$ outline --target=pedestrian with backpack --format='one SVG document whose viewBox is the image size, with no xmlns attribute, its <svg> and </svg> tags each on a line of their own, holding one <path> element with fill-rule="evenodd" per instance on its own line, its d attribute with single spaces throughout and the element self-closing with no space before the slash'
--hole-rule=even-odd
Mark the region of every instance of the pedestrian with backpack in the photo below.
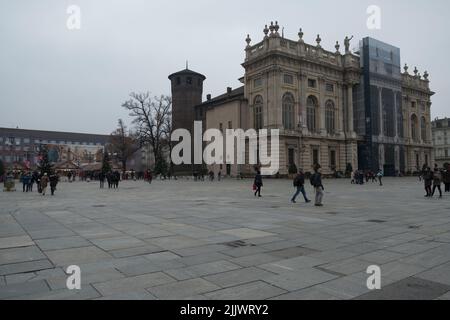
<svg viewBox="0 0 450 320">
<path fill-rule="evenodd" d="M 307 198 L 306 193 L 304 188 L 305 178 L 303 171 L 300 169 L 297 174 L 293 181 L 293 184 L 296 189 L 296 193 L 294 195 L 291 200 L 292 203 L 296 203 L 296 199 L 299 194 L 302 193 L 303 196 L 306 203 L 312 202 Z"/>
<path fill-rule="evenodd" d="M 319 164 L 316 164 L 314 168 L 314 172 L 312 176 L 311 174 L 310 181 L 312 186 L 314 187 L 315 191 L 315 206 L 320 207 L 324 206 L 322 205 L 324 187 L 323 187 L 321 174 L 319 170 L 321 168 Z"/>
</svg>

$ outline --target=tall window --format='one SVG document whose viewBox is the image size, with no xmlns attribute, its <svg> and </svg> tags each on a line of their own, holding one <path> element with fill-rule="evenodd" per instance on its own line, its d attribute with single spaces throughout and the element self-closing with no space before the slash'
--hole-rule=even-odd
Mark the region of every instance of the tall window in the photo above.
<svg viewBox="0 0 450 320">
<path fill-rule="evenodd" d="M 416 115 L 412 115 L 411 118 L 411 136 L 414 142 L 418 140 L 418 120 Z"/>
<path fill-rule="evenodd" d="M 257 131 L 258 130 L 262 129 L 264 124 L 263 121 L 263 99 L 262 97 L 258 95 L 255 99 L 254 102 L 254 127 Z"/>
<path fill-rule="evenodd" d="M 312 164 L 313 166 L 319 164 L 319 150 L 316 148 L 315 147 L 312 151 Z"/>
<path fill-rule="evenodd" d="M 325 120 L 326 129 L 328 134 L 334 134 L 335 130 L 335 106 L 333 102 L 334 101 L 328 100 L 326 103 L 325 118 L 326 122 Z"/>
<path fill-rule="evenodd" d="M 318 106 L 317 100 L 314 96 L 310 96 L 307 100 L 307 127 L 310 132 L 315 132 L 316 128 L 316 112 L 317 104 Z"/>
<path fill-rule="evenodd" d="M 421 117 L 421 137 L 423 141 L 427 141 L 427 134 L 426 121 L 425 117 Z"/>
<path fill-rule="evenodd" d="M 288 149 L 288 158 L 289 164 L 290 166 L 294 164 L 295 164 L 295 153 L 294 149 L 290 149 L 292 148 Z"/>
<path fill-rule="evenodd" d="M 287 93 L 283 95 L 282 110 L 283 114 L 282 117 L 283 125 L 285 129 L 292 130 L 294 129 L 294 117 L 295 119 L 294 110 L 294 98 L 292 94 L 288 93 Z"/>
<path fill-rule="evenodd" d="M 336 150 L 332 149 L 331 148 L 329 153 L 330 157 L 329 156 L 330 163 L 330 167 L 332 170 L 336 169 Z"/>
</svg>

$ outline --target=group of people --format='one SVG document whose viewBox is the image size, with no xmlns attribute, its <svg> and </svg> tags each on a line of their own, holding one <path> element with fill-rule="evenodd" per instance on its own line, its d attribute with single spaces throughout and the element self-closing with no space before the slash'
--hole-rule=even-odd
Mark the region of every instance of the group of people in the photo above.
<svg viewBox="0 0 450 320">
<path fill-rule="evenodd" d="M 121 176 L 119 172 L 117 171 L 110 171 L 105 174 L 104 172 L 100 172 L 99 175 L 100 188 L 103 189 L 105 185 L 105 180 L 107 181 L 108 185 L 108 189 L 117 189 L 119 186 L 119 184 Z"/>
<path fill-rule="evenodd" d="M 376 174 L 371 170 L 369 170 L 365 172 L 362 170 L 351 171 L 351 184 L 357 184 L 364 185 L 362 184 L 367 183 L 370 181 L 373 183 L 379 182 L 380 186 L 383 186 L 382 179 L 384 175 L 383 171 L 380 169 Z"/>
<path fill-rule="evenodd" d="M 57 185 L 59 181 L 59 177 L 57 173 L 53 172 L 49 174 L 46 172 L 42 173 L 35 171 L 33 173 L 29 172 L 25 172 L 21 174 L 20 180 L 23 186 L 23 192 L 33 192 L 33 187 L 35 183 L 37 186 L 38 192 L 45 196 L 49 184 L 52 197 L 56 190 Z"/>
<path fill-rule="evenodd" d="M 324 187 L 322 181 L 322 175 L 320 171 L 321 167 L 319 164 L 314 166 L 314 172 L 309 179 L 310 183 L 314 189 L 315 193 L 315 206 L 319 207 L 323 207 L 323 203 Z M 292 203 L 296 203 L 296 199 L 300 193 L 302 194 L 306 203 L 312 202 L 308 198 L 306 194 L 305 187 L 305 183 L 306 177 L 304 172 L 300 169 L 295 177 L 293 181 L 293 186 L 297 189 L 291 200 Z M 261 197 L 261 188 L 263 187 L 263 183 L 262 176 L 260 170 L 257 170 L 254 181 L 253 188 L 255 197 Z"/>
<path fill-rule="evenodd" d="M 450 165 L 447 164 L 445 168 L 440 170 L 436 164 L 433 172 L 430 167 L 424 167 L 420 176 L 419 175 L 419 179 L 424 181 L 424 185 L 426 193 L 425 197 L 429 198 L 433 198 L 437 189 L 439 192 L 439 198 L 442 198 L 443 194 L 441 186 L 443 182 L 445 187 L 445 193 L 450 192 Z"/>
</svg>

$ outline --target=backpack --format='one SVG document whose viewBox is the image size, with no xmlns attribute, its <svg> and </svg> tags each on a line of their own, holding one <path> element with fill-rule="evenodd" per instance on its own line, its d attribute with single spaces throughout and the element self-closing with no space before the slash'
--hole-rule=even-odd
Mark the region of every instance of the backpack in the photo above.
<svg viewBox="0 0 450 320">
<path fill-rule="evenodd" d="M 312 186 L 317 187 L 319 184 L 319 175 L 316 173 L 314 173 L 310 178 L 310 182 Z"/>
<path fill-rule="evenodd" d="M 293 182 L 293 186 L 296 187 L 300 186 L 300 181 L 301 179 L 299 175 L 298 175 L 294 178 Z"/>
</svg>

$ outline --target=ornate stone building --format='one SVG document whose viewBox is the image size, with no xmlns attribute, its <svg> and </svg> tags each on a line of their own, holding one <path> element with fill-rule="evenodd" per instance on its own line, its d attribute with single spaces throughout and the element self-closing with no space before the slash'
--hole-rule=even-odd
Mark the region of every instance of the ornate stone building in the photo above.
<svg viewBox="0 0 450 320">
<path fill-rule="evenodd" d="M 302 168 L 306 171 L 311 171 L 315 163 L 320 163 L 325 174 L 331 174 L 336 171 L 346 172 L 347 168 L 369 170 L 383 169 L 387 175 L 412 172 L 425 163 L 433 165 L 430 113 L 432 91 L 429 87 L 428 72 L 421 76 L 415 68 L 413 76 L 409 74 L 407 65 L 402 73 L 400 69 L 400 49 L 370 38 L 362 39 L 357 52 L 350 52 L 350 38 L 345 38 L 343 52 L 338 41 L 333 52 L 325 49 L 320 45 L 322 40 L 318 34 L 315 45 L 304 43 L 302 29 L 298 34 L 298 40 L 289 40 L 280 35 L 278 22 L 264 28 L 262 41 L 252 45 L 249 35 L 246 40 L 245 59 L 242 65 L 245 71 L 241 80 L 243 87 L 233 90 L 229 87 L 226 93 L 216 98 L 208 97 L 206 101 L 195 107 L 196 119 L 206 121 L 206 128 L 231 128 L 280 129 L 280 175 L 288 174 L 290 168 Z M 252 166 L 230 165 L 226 167 L 227 174 L 252 173 Z M 214 165 L 213 170 L 225 172 L 224 166 Z"/>
<path fill-rule="evenodd" d="M 441 168 L 447 163 L 450 164 L 450 119 L 445 118 L 443 119 L 437 119 L 432 122 L 432 137 L 434 148 L 434 155 L 436 164 Z"/>
</svg>

